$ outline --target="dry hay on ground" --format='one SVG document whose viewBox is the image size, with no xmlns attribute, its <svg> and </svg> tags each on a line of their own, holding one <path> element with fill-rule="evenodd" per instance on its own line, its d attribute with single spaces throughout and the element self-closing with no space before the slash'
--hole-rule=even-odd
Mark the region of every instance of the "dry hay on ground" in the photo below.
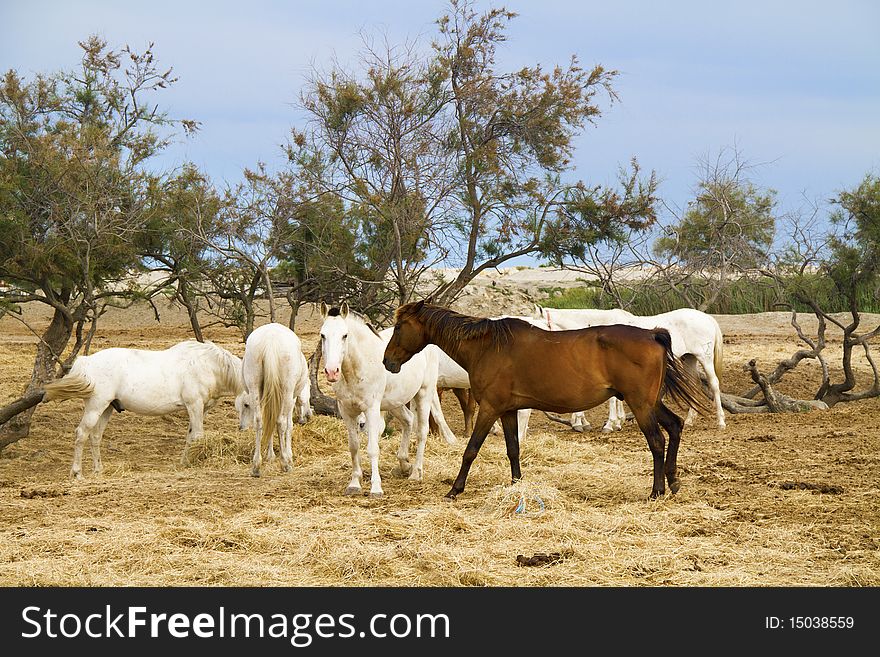
<svg viewBox="0 0 880 657">
<path fill-rule="evenodd" d="M 574 433 L 536 413 L 522 449 L 524 481 L 512 488 L 502 437 L 490 436 L 473 467 L 465 493 L 452 503 L 443 497 L 457 472 L 464 443 L 451 446 L 430 436 L 423 484 L 393 477 L 396 434 L 381 440 L 384 499 L 343 497 L 351 462 L 341 421 L 323 416 L 294 431 L 294 471 L 282 475 L 277 462 L 265 465 L 262 479 L 249 477 L 253 433 L 239 432 L 231 399 L 207 412 L 205 441 L 194 448 L 192 466 L 180 467 L 186 417 L 148 418 L 124 413 L 111 419 L 103 443 L 104 476 L 94 478 L 86 449 L 83 483 L 69 482 L 73 431 L 80 417 L 81 401 L 40 405 L 30 437 L 7 448 L 0 457 L 0 585 L 175 586 L 179 585 L 482 586 L 880 586 L 880 399 L 841 405 L 829 411 L 797 415 L 728 416 L 728 430 L 719 433 L 708 416 L 684 432 L 680 457 L 682 488 L 677 495 L 650 502 L 651 458 L 644 439 L 631 422 L 618 434 Z M 775 315 L 728 322 L 723 390 L 739 393 L 750 385 L 739 365 L 756 355 L 766 368 L 797 346 Z M 147 312 L 141 318 L 121 312 L 102 326 L 95 348 L 113 345 L 161 348 L 188 336 L 183 322 L 152 326 Z M 33 345 L 26 334 L 4 322 L 0 342 L 0 401 L 12 399 L 29 376 Z M 819 372 L 807 362 L 779 386 L 787 395 L 804 396 L 814 390 Z M 442 403 L 452 427 L 460 436 L 462 417 L 451 394 Z M 306 317 L 300 327 L 308 350 L 315 344 L 318 321 Z M 241 343 L 233 332 L 216 331 L 211 338 L 240 354 Z M 544 566 L 521 567 L 516 556 L 559 555 Z M 605 406 L 587 413 L 594 426 L 601 426 Z"/>
</svg>

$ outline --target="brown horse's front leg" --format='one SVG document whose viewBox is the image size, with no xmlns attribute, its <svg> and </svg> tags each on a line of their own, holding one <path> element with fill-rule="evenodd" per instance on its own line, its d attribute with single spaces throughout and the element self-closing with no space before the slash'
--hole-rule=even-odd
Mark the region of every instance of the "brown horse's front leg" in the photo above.
<svg viewBox="0 0 880 657">
<path fill-rule="evenodd" d="M 464 490 L 469 470 L 479 451 L 488 433 L 498 416 L 495 412 L 491 412 L 484 406 L 480 406 L 473 432 L 463 455 L 461 468 L 450 490 L 447 494 L 447 498 L 454 499 Z"/>
<path fill-rule="evenodd" d="M 514 410 L 507 412 L 501 416 L 501 421 L 504 432 L 505 441 L 511 469 L 512 484 L 521 479 L 520 460 L 519 461 L 520 449 L 518 438 L 518 412 Z"/>
</svg>

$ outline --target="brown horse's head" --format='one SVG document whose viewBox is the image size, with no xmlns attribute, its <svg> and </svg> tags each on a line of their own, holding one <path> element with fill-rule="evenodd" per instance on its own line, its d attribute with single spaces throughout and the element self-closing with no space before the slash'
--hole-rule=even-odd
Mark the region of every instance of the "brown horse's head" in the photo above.
<svg viewBox="0 0 880 657">
<path fill-rule="evenodd" d="M 423 325 L 418 316 L 419 311 L 424 307 L 425 300 L 406 304 L 399 307 L 395 316 L 395 324 L 393 334 L 384 352 L 383 365 L 390 373 L 399 373 L 401 366 L 405 363 L 415 354 L 422 350 L 428 343 Z"/>
</svg>

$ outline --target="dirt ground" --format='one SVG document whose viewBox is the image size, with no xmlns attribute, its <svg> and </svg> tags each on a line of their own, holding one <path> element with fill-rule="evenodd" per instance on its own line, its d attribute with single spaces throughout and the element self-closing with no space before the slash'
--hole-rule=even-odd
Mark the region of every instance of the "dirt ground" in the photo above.
<svg viewBox="0 0 880 657">
<path fill-rule="evenodd" d="M 435 436 L 429 436 L 424 483 L 416 484 L 392 475 L 398 432 L 382 439 L 380 465 L 386 497 L 379 499 L 343 497 L 351 469 L 343 423 L 324 416 L 294 430 L 294 470 L 284 475 L 276 463 L 266 464 L 260 480 L 248 476 L 252 434 L 239 431 L 231 398 L 208 412 L 205 441 L 194 449 L 194 465 L 180 466 L 187 417 L 146 418 L 123 412 L 110 421 L 102 446 L 105 474 L 95 477 L 87 449 L 83 460 L 84 482 L 69 481 L 74 431 L 83 406 L 79 400 L 41 404 L 34 417 L 32 435 L 0 452 L 0 585 L 169 586 L 187 585 L 356 586 L 879 586 L 880 575 L 880 399 L 841 404 L 829 410 L 787 415 L 728 415 L 728 429 L 717 431 L 712 417 L 702 417 L 684 433 L 679 458 L 682 486 L 677 495 L 649 502 L 652 460 L 643 436 L 631 422 L 613 435 L 593 430 L 578 434 L 536 412 L 522 447 L 523 482 L 511 487 L 502 437 L 490 436 L 474 465 L 465 492 L 453 503 L 443 497 L 457 472 L 464 444 L 461 413 L 450 394 L 443 401 L 447 419 L 460 440 L 451 447 Z M 799 347 L 785 313 L 718 317 L 726 341 L 722 390 L 740 394 L 751 385 L 741 366 L 754 356 L 766 372 Z M 190 337 L 183 312 L 160 306 L 161 323 L 147 305 L 106 315 L 92 349 L 120 346 L 160 349 Z M 30 376 L 35 338 L 24 324 L 7 316 L 0 321 L 0 404 L 16 398 Z M 528 312 L 532 291 L 486 279 L 460 301 L 457 308 L 475 315 Z M 806 361 L 778 387 L 793 397 L 810 397 L 820 380 L 818 365 Z M 315 347 L 321 316 L 308 308 L 298 316 L 297 329 L 309 354 Z M 213 329 L 208 337 L 241 356 L 244 347 L 236 331 Z M 549 564 L 527 568 L 516 561 L 541 552 L 554 557 Z M 606 405 L 587 413 L 594 427 L 601 427 Z M 26 320 L 41 328 L 46 316 L 30 310 Z M 867 363 L 856 363 L 865 377 Z"/>
</svg>

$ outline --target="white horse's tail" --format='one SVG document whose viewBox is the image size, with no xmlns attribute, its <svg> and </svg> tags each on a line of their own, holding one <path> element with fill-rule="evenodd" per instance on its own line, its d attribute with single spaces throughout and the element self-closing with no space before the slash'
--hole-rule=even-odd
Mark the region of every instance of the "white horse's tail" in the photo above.
<svg viewBox="0 0 880 657">
<path fill-rule="evenodd" d="M 717 321 L 714 322 L 715 328 L 715 334 L 713 366 L 714 366 L 716 376 L 720 382 L 723 366 L 723 337 Z"/>
<path fill-rule="evenodd" d="M 76 398 L 85 398 L 92 394 L 94 390 L 94 383 L 86 377 L 84 373 L 72 371 L 65 376 L 48 383 L 44 386 L 44 401 L 61 401 Z"/>
<path fill-rule="evenodd" d="M 263 432 L 271 438 L 275 429 L 282 407 L 286 372 L 280 366 L 280 356 L 276 341 L 270 340 L 263 343 L 260 358 L 262 374 L 260 393 Z"/>
</svg>

